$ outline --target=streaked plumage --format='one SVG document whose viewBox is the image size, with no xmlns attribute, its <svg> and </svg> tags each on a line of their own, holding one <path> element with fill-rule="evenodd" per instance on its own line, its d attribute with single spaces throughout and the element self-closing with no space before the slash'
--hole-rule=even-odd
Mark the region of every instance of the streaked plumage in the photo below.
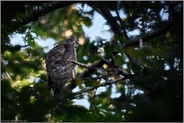
<svg viewBox="0 0 184 123">
<path fill-rule="evenodd" d="M 76 65 L 69 61 L 72 60 L 77 61 L 77 56 L 76 51 L 78 47 L 78 42 L 79 42 L 78 38 L 74 36 L 70 36 L 66 41 L 56 46 L 47 53 L 46 62 L 46 66 L 48 78 L 48 88 L 53 90 L 55 96 L 61 93 L 65 85 L 69 80 L 74 78 L 77 72 L 77 65 Z"/>
</svg>

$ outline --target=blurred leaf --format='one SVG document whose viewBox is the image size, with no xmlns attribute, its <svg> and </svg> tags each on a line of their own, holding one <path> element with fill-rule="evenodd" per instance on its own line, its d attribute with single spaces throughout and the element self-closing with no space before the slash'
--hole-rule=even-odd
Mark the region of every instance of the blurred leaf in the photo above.
<svg viewBox="0 0 184 123">
<path fill-rule="evenodd" d="M 106 57 L 109 58 L 111 55 L 113 51 L 113 47 L 115 47 L 108 42 L 106 43 L 104 48 Z"/>
<path fill-rule="evenodd" d="M 88 27 L 90 27 L 92 24 L 92 22 L 90 18 L 88 17 L 84 17 L 84 24 Z"/>
<path fill-rule="evenodd" d="M 32 32 L 27 32 L 25 38 L 24 36 L 24 41 L 30 46 L 34 46 L 35 44 L 34 38 L 31 33 Z"/>
</svg>

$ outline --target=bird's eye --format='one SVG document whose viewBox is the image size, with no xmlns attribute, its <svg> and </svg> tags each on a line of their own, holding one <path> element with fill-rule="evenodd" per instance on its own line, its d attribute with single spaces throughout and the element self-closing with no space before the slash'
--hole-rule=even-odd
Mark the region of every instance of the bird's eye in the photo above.
<svg viewBox="0 0 184 123">
<path fill-rule="evenodd" d="M 78 43 L 78 39 L 74 38 L 76 39 L 73 39 L 74 44 L 75 43 Z"/>
</svg>

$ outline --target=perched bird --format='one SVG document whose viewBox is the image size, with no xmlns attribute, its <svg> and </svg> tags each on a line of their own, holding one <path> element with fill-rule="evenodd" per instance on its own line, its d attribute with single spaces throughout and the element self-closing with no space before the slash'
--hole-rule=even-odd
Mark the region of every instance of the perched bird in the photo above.
<svg viewBox="0 0 184 123">
<path fill-rule="evenodd" d="M 63 88 L 67 82 L 71 79 L 74 79 L 77 72 L 77 65 L 72 63 L 71 60 L 76 61 L 77 61 L 77 55 L 76 51 L 78 47 L 79 42 L 78 38 L 74 36 L 70 36 L 66 41 L 56 46 L 47 53 L 46 60 L 46 65 L 48 80 L 48 88 L 53 90 L 52 91 L 54 92 L 54 96 L 55 96 L 62 93 L 63 89 Z"/>
</svg>

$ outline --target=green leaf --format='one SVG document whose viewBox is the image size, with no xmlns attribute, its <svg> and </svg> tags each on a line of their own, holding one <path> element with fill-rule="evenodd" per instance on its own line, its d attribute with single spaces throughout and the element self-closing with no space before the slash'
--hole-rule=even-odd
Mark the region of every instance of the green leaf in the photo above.
<svg viewBox="0 0 184 123">
<path fill-rule="evenodd" d="M 24 41 L 30 46 L 34 46 L 35 44 L 34 38 L 31 33 L 32 32 L 27 32 L 24 38 Z"/>
</svg>

